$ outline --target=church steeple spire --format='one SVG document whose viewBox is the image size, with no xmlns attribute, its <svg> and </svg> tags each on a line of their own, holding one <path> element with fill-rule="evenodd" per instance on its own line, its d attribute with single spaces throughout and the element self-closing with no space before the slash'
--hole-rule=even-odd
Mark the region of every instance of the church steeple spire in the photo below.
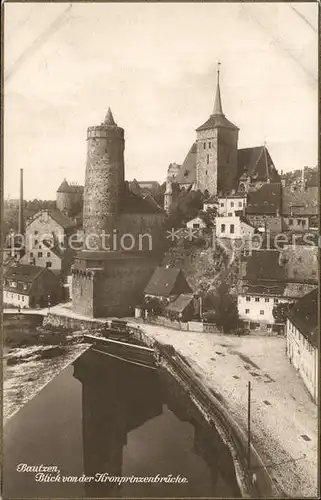
<svg viewBox="0 0 321 500">
<path fill-rule="evenodd" d="M 212 115 L 220 115 L 224 116 L 222 108 L 221 94 L 220 89 L 220 67 L 221 63 L 219 61 L 217 64 L 217 82 L 216 93 L 213 111 Z"/>
</svg>

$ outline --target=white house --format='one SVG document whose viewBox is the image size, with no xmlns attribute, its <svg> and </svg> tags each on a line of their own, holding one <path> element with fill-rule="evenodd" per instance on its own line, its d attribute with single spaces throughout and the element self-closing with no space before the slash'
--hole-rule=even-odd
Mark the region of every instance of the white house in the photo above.
<svg viewBox="0 0 321 500">
<path fill-rule="evenodd" d="M 234 216 L 236 212 L 242 211 L 243 212 L 246 206 L 247 200 L 247 196 L 243 194 L 241 195 L 230 195 L 223 197 L 218 197 L 218 214 L 225 216 Z"/>
<path fill-rule="evenodd" d="M 244 293 L 240 293 L 238 296 L 238 311 L 240 319 L 247 323 L 251 323 L 249 327 L 257 327 L 264 325 L 271 330 L 276 322 L 273 316 L 273 307 L 280 303 L 289 303 L 293 302 L 293 299 L 279 295 L 280 296 L 275 295 L 268 290 L 266 294 Z"/>
<path fill-rule="evenodd" d="M 254 233 L 255 227 L 250 224 L 243 216 L 222 216 L 216 217 L 216 235 L 218 238 L 239 239 L 250 239 Z"/>
<path fill-rule="evenodd" d="M 195 218 L 191 220 L 186 223 L 186 227 L 189 229 L 204 229 L 208 226 L 207 225 L 201 217 L 195 217 Z"/>
<path fill-rule="evenodd" d="M 318 361 L 318 290 L 317 288 L 297 301 L 288 314 L 286 325 L 286 336 L 287 354 L 291 363 L 298 372 L 316 404 L 318 400 L 318 384 L 319 380 Z"/>
</svg>

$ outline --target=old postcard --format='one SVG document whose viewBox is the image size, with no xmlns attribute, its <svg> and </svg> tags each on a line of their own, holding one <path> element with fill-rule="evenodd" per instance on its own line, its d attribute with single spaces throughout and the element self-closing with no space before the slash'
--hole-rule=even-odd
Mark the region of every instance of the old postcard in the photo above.
<svg viewBox="0 0 321 500">
<path fill-rule="evenodd" d="M 3 417 L 2 497 L 10 498 L 318 498 L 319 309 L 319 257 L 318 70 L 318 2 L 109 3 L 5 2 L 3 6 L 4 89 L 3 109 L 4 173 L 2 214 Z"/>
</svg>

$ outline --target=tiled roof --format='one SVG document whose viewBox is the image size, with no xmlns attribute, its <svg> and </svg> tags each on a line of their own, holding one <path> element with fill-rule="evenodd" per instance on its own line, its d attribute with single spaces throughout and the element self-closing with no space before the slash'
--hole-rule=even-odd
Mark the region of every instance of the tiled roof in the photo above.
<svg viewBox="0 0 321 500">
<path fill-rule="evenodd" d="M 83 193 L 84 189 L 84 186 L 79 185 L 75 184 L 69 184 L 65 178 L 57 190 L 57 192 L 70 193 Z"/>
<path fill-rule="evenodd" d="M 30 223 L 31 223 L 44 212 L 48 212 L 48 215 L 58 223 L 64 230 L 71 228 L 75 226 L 75 222 L 64 214 L 64 213 L 57 209 L 49 209 L 47 210 L 39 210 L 33 213 L 33 214 L 28 220 L 26 224 L 26 226 L 30 225 Z"/>
<path fill-rule="evenodd" d="M 290 187 L 284 187 L 282 193 L 282 213 L 285 215 L 304 215 L 316 215 L 319 213 L 318 198 L 318 187 L 309 187 L 304 190 L 298 189 L 294 190 Z"/>
<path fill-rule="evenodd" d="M 193 300 L 193 295 L 189 294 L 181 294 L 176 300 L 172 302 L 166 307 L 166 311 L 171 311 L 181 313 L 183 313 L 188 306 L 190 305 Z"/>
<path fill-rule="evenodd" d="M 168 268 L 158 267 L 155 271 L 144 291 L 145 294 L 150 295 L 154 295 L 163 297 L 167 297 L 176 293 L 177 291 L 177 295 L 184 293 L 188 293 L 192 291 L 187 283 L 186 279 L 181 269 L 175 268 Z"/>
<path fill-rule="evenodd" d="M 175 178 L 175 182 L 181 184 L 194 184 L 196 181 L 196 155 L 197 149 L 196 142 L 194 142 L 189 151 L 180 169 L 180 170 Z"/>
<path fill-rule="evenodd" d="M 196 129 L 196 131 L 199 131 L 211 129 L 220 127 L 221 128 L 227 128 L 235 130 L 238 130 L 238 127 L 231 122 L 222 114 L 212 114 L 206 122 Z"/>
<path fill-rule="evenodd" d="M 267 148 L 263 145 L 258 147 L 254 147 L 239 149 L 237 153 L 238 157 L 238 176 L 240 177 L 243 175 L 250 178 L 255 181 L 267 181 L 269 178 L 271 183 L 280 182 L 280 177 L 277 172 Z"/>
<path fill-rule="evenodd" d="M 291 308 L 288 314 L 288 316 L 291 321 L 311 344 L 316 347 L 318 346 L 318 336 L 319 332 L 318 325 L 318 309 L 319 303 L 318 290 L 317 288 L 297 301 Z"/>
<path fill-rule="evenodd" d="M 246 208 L 246 214 L 267 214 L 276 215 L 280 211 L 281 205 L 281 192 L 282 186 L 278 183 L 269 183 L 261 185 L 261 188 L 255 191 L 250 191 L 248 194 L 248 200 Z"/>
<path fill-rule="evenodd" d="M 243 279 L 256 281 L 259 280 L 273 280 L 282 281 L 285 277 L 285 270 L 283 266 L 279 263 L 279 252 L 276 250 L 254 250 L 251 255 L 247 258 L 246 265 L 246 274 Z"/>
<path fill-rule="evenodd" d="M 274 282 L 261 280 L 256 283 L 252 283 L 248 285 L 244 285 L 243 289 L 244 293 L 270 296 L 272 295 L 279 296 L 283 296 L 285 290 L 286 284 L 279 282 Z"/>
<path fill-rule="evenodd" d="M 45 268 L 37 266 L 19 264 L 5 269 L 4 276 L 6 278 L 12 279 L 24 282 L 29 283 L 33 282 L 36 277 L 42 272 L 43 272 Z"/>
<path fill-rule="evenodd" d="M 162 213 L 163 209 L 158 205 L 152 197 L 141 195 L 132 192 L 129 188 L 127 183 L 125 183 L 125 188 L 123 196 L 121 200 L 120 213 L 140 214 L 151 213 Z"/>
<path fill-rule="evenodd" d="M 310 245 L 288 245 L 283 248 L 280 253 L 280 262 L 283 266 L 286 274 L 286 278 L 290 280 L 295 280 L 299 282 L 314 281 L 317 283 L 318 279 L 318 261 L 319 247 Z"/>
</svg>

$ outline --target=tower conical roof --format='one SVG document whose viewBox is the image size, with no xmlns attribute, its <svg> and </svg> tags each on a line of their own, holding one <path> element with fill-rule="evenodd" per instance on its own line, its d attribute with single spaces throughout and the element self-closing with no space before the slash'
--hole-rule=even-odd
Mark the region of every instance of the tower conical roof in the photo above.
<svg viewBox="0 0 321 500">
<path fill-rule="evenodd" d="M 217 75 L 217 82 L 216 93 L 213 111 L 212 115 L 222 115 L 224 116 L 222 108 L 221 94 L 220 89 L 220 83 L 219 79 L 220 73 L 219 67 L 218 66 Z"/>
<path fill-rule="evenodd" d="M 117 125 L 114 120 L 112 112 L 109 106 L 107 112 L 104 122 L 104 124 L 110 126 L 117 126 Z"/>
<path fill-rule="evenodd" d="M 57 192 L 67 192 L 69 189 L 69 185 L 65 177 L 63 181 L 57 190 Z"/>
</svg>

